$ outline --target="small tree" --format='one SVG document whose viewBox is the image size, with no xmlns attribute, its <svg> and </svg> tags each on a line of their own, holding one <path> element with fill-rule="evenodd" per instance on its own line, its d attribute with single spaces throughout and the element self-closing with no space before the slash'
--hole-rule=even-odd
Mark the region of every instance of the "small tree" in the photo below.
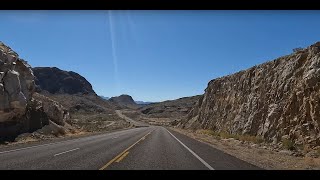
<svg viewBox="0 0 320 180">
<path fill-rule="evenodd" d="M 294 52 L 302 51 L 304 49 L 300 47 L 296 48 L 294 48 L 293 51 Z"/>
</svg>

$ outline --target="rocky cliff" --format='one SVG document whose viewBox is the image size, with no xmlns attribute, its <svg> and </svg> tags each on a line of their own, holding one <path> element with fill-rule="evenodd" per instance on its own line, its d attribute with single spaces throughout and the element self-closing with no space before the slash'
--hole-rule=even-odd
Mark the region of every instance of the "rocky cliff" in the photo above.
<svg viewBox="0 0 320 180">
<path fill-rule="evenodd" d="M 36 67 L 32 69 L 36 77 L 35 84 L 40 87 L 38 91 L 39 92 L 42 90 L 48 91 L 49 93 L 56 94 L 92 94 L 96 95 L 96 94 L 92 88 L 92 85 L 82 76 L 77 73 L 70 71 L 65 71 L 55 67 Z"/>
<path fill-rule="evenodd" d="M 66 111 L 64 117 L 57 116 L 60 112 L 65 113 L 57 103 L 48 102 L 43 102 L 41 99 L 33 97 L 35 90 L 35 78 L 32 70 L 29 64 L 24 60 L 19 58 L 18 54 L 9 47 L 0 42 L 0 140 L 13 138 L 19 134 L 26 132 L 31 132 L 49 124 L 50 119 L 59 122 L 62 126 L 68 115 Z"/>
<path fill-rule="evenodd" d="M 17 53 L 7 46 L 0 42 L 0 136 L 4 136 L 12 134 L 16 134 L 21 128 L 22 120 L 25 114 L 27 109 L 27 105 L 31 100 L 32 95 L 35 89 L 34 78 L 33 74 L 27 62 L 19 58 Z"/>
<path fill-rule="evenodd" d="M 188 117 L 185 121 L 181 122 L 180 126 L 186 128 L 197 128 L 210 129 L 216 131 L 224 131 L 233 134 L 248 134 L 256 136 L 261 136 L 266 140 L 273 143 L 279 143 L 284 139 L 288 139 L 294 142 L 298 145 L 306 145 L 315 146 L 320 145 L 320 41 L 306 48 L 289 55 L 281 57 L 272 61 L 261 64 L 240 72 L 227 76 L 211 80 L 203 95 L 188 115 Z"/>
</svg>

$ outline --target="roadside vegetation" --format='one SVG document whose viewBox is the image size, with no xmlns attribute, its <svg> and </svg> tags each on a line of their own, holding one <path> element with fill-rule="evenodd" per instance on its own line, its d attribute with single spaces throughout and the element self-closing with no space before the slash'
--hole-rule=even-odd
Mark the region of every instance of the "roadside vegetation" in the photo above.
<svg viewBox="0 0 320 180">
<path fill-rule="evenodd" d="M 291 140 L 287 139 L 283 139 L 282 142 L 284 148 L 288 150 L 292 150 L 290 151 L 296 150 L 296 146 L 294 142 Z"/>
<path fill-rule="evenodd" d="M 200 129 L 202 130 L 198 130 L 197 133 L 204 134 L 206 134 L 212 136 L 217 139 L 227 139 L 231 138 L 242 141 L 252 142 L 258 144 L 263 143 L 264 141 L 262 137 L 257 136 L 245 135 L 235 134 L 231 134 L 227 132 L 223 131 L 222 132 L 218 132 L 211 130 L 205 129 L 207 130 Z"/>
</svg>

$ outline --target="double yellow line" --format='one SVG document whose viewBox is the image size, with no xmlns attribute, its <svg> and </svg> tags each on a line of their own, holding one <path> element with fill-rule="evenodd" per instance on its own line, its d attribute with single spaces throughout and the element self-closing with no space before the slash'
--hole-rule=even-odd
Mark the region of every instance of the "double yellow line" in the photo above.
<svg viewBox="0 0 320 180">
<path fill-rule="evenodd" d="M 137 144 L 141 141 L 145 139 L 153 130 L 150 131 L 150 132 L 145 135 L 136 142 L 122 152 L 115 157 L 102 167 L 98 170 L 103 170 L 107 168 L 109 166 L 114 162 L 117 161 L 115 162 L 120 162 L 123 158 L 127 156 L 129 152 L 128 151 Z"/>
</svg>

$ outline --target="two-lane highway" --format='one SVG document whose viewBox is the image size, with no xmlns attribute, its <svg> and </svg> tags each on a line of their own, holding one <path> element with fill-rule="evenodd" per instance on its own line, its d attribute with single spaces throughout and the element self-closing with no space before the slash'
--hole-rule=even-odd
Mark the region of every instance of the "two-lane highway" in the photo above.
<svg viewBox="0 0 320 180">
<path fill-rule="evenodd" d="M 103 134 L 85 137 L 53 143 L 27 147 L 17 149 L 3 150 L 0 151 L 0 169 L 73 169 L 107 170 L 124 169 L 134 170 L 143 169 L 147 170 L 151 169 L 160 170 L 181 170 L 186 169 L 203 170 L 226 169 L 259 169 L 259 168 L 215 149 L 208 145 L 195 140 L 186 136 L 159 126 L 151 126 L 149 127 L 143 127 Z"/>
</svg>

